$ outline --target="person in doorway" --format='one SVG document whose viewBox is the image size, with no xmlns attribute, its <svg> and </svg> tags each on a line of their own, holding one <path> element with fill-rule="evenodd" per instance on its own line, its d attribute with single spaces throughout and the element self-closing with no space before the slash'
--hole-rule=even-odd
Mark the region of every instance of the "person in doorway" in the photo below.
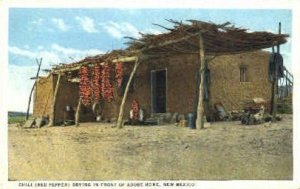
<svg viewBox="0 0 300 189">
<path fill-rule="evenodd" d="M 74 109 L 71 106 L 67 105 L 64 110 L 64 123 L 63 121 L 64 126 L 71 125 L 73 125 L 75 122 L 75 113 Z"/>
</svg>

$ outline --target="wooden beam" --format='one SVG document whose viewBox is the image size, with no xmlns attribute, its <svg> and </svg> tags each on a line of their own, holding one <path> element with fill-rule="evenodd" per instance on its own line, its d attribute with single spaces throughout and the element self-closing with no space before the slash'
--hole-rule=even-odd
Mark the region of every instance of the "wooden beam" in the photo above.
<svg viewBox="0 0 300 189">
<path fill-rule="evenodd" d="M 61 74 L 58 74 L 58 78 L 56 84 L 53 96 L 52 106 L 51 113 L 52 119 L 50 116 L 50 121 L 48 125 L 48 126 L 52 126 L 55 125 L 55 112 L 56 102 L 58 90 L 60 84 Z"/>
<path fill-rule="evenodd" d="M 205 67 L 205 55 L 203 39 L 201 32 L 199 35 L 199 47 L 200 65 L 200 70 L 199 68 L 200 74 L 200 78 L 199 91 L 198 102 L 197 111 L 196 128 L 199 129 L 203 129 L 204 127 L 204 103 L 203 99 L 204 93 L 204 85 Z"/>
<path fill-rule="evenodd" d="M 75 116 L 75 126 L 79 126 L 80 122 L 79 124 L 80 111 L 82 102 L 82 98 L 80 96 L 78 102 L 78 103 Z"/>
<path fill-rule="evenodd" d="M 73 66 L 71 66 L 63 68 L 54 68 L 53 74 L 54 73 L 62 73 L 70 71 L 74 71 L 79 70 L 81 66 L 86 65 L 90 66 L 91 67 L 95 64 L 97 63 L 85 62 L 83 62 L 82 64 L 71 67 Z M 123 57 L 117 58 L 112 60 L 112 63 L 116 63 L 121 62 L 125 63 L 128 62 L 133 62 L 138 58 L 135 56 L 132 56 L 128 57 Z M 104 65 L 104 61 L 103 63 L 100 63 L 100 65 Z"/>
<path fill-rule="evenodd" d="M 113 63 L 124 62 L 122 63 L 127 62 L 131 62 L 136 61 L 137 57 L 136 56 L 133 56 L 129 57 L 122 57 L 115 59 L 112 60 Z"/>
<path fill-rule="evenodd" d="M 123 126 L 123 121 L 124 107 L 127 97 L 129 89 L 131 83 L 135 73 L 136 73 L 137 67 L 139 66 L 140 62 L 138 56 L 135 61 L 135 63 L 132 71 L 130 75 L 129 79 L 127 83 L 123 97 L 120 107 L 119 114 L 117 122 L 117 126 L 118 128 L 122 128 Z"/>
<path fill-rule="evenodd" d="M 35 80 L 30 93 L 28 103 L 27 111 L 26 116 L 26 120 L 28 120 L 29 116 L 30 105 L 31 103 L 32 94 L 34 90 L 35 87 L 36 89 L 37 81 L 37 80 L 39 76 L 40 69 L 42 62 L 42 57 L 39 62 L 37 58 L 36 61 L 38 65 L 38 69 L 36 75 Z"/>
<path fill-rule="evenodd" d="M 54 69 L 53 73 L 58 74 L 70 71 L 75 71 L 80 69 L 81 65 L 80 66 L 76 66 L 67 68 L 60 68 Z"/>
</svg>

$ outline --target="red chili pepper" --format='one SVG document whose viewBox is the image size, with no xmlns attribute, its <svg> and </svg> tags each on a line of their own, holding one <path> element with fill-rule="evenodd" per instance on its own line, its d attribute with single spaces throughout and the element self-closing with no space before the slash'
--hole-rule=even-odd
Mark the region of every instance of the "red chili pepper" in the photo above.
<svg viewBox="0 0 300 189">
<path fill-rule="evenodd" d="M 118 87 L 120 87 L 122 82 L 123 72 L 123 63 L 121 62 L 119 63 L 117 63 L 115 67 L 116 71 L 116 76 L 115 76 L 116 78 Z"/>
<path fill-rule="evenodd" d="M 139 109 L 139 105 L 137 99 L 134 99 L 132 105 L 133 114 L 133 118 L 132 119 L 136 121 L 137 119 L 138 121 Z"/>
<path fill-rule="evenodd" d="M 110 102 L 113 100 L 113 87 L 111 83 L 112 71 L 112 69 L 111 64 L 107 63 L 105 64 L 104 65 L 102 71 L 101 89 L 101 92 L 105 101 Z"/>
<path fill-rule="evenodd" d="M 92 79 L 93 83 L 92 88 L 94 100 L 95 102 L 99 102 L 99 101 L 101 97 L 101 77 L 102 79 L 101 66 L 98 64 L 96 64 L 93 69 L 93 81 Z"/>
<path fill-rule="evenodd" d="M 89 71 L 87 67 L 86 66 L 82 66 L 79 71 L 80 82 L 79 85 L 79 94 L 82 99 L 82 102 L 85 106 L 90 105 L 91 101 L 92 92 L 89 77 Z"/>
</svg>

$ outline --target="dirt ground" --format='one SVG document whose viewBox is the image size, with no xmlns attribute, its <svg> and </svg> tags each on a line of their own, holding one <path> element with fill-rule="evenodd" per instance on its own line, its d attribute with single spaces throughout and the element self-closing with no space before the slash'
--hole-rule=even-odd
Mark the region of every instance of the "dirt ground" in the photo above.
<svg viewBox="0 0 300 189">
<path fill-rule="evenodd" d="M 122 129 L 111 128 L 112 124 L 85 123 L 76 128 L 75 126 L 26 129 L 19 128 L 15 125 L 10 125 L 8 129 L 9 133 L 9 180 L 176 180 L 255 179 L 292 179 L 293 167 L 292 138 L 292 115 L 283 115 L 283 121 L 273 123 L 268 128 L 266 125 L 244 126 L 237 122 L 219 122 L 213 123 L 204 130 L 194 130 L 173 125 L 151 126 L 127 126 Z"/>
</svg>

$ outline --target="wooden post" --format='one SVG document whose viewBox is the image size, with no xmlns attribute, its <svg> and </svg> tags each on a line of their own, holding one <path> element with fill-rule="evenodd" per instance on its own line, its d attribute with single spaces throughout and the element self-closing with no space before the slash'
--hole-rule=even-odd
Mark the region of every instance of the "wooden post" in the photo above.
<svg viewBox="0 0 300 189">
<path fill-rule="evenodd" d="M 280 53 L 280 45 L 281 44 L 277 43 L 277 53 L 281 54 Z M 281 34 L 281 22 L 279 22 L 279 24 L 278 33 Z"/>
<path fill-rule="evenodd" d="M 57 95 L 60 82 L 61 76 L 61 74 L 58 74 L 58 78 L 56 84 L 53 96 L 52 107 L 51 112 L 52 118 L 50 118 L 50 122 L 49 122 L 48 126 L 53 126 L 55 123 L 55 113 L 56 99 Z"/>
<path fill-rule="evenodd" d="M 132 81 L 133 77 L 136 72 L 137 68 L 138 67 L 140 63 L 139 61 L 139 57 L 137 57 L 135 61 L 135 63 L 133 69 L 131 73 L 125 89 L 124 95 L 122 99 L 122 101 L 120 107 L 119 114 L 117 122 L 117 126 L 118 128 L 122 128 L 123 126 L 123 121 L 124 107 L 127 97 L 130 85 Z"/>
<path fill-rule="evenodd" d="M 204 112 L 204 104 L 203 100 L 204 92 L 204 85 L 205 67 L 205 56 L 203 40 L 201 32 L 199 35 L 199 47 L 200 65 L 200 70 L 199 68 L 200 74 L 200 78 L 199 91 L 198 102 L 197 111 L 196 128 L 199 129 L 203 129 L 204 127 L 204 116 L 203 118 Z"/>
<path fill-rule="evenodd" d="M 277 107 L 277 97 L 278 93 L 277 95 L 278 85 L 278 74 L 279 66 L 277 62 L 275 62 L 275 71 L 273 81 L 273 85 L 272 89 L 273 87 L 272 95 L 273 99 L 272 97 L 272 115 L 273 121 L 276 121 Z M 278 42 L 277 47 L 277 53 L 280 54 L 280 46 Z M 278 33 L 281 34 L 281 22 L 279 22 L 279 29 Z"/>
<path fill-rule="evenodd" d="M 272 90 L 273 88 L 272 95 L 272 115 L 273 121 L 276 121 L 277 105 L 277 96 L 278 80 L 278 64 L 275 64 L 275 71 L 273 81 L 272 85 L 273 83 Z"/>
<path fill-rule="evenodd" d="M 80 96 L 78 102 L 78 103 L 75 116 L 75 126 L 79 126 L 79 122 L 80 112 L 82 102 L 82 98 Z"/>
<path fill-rule="evenodd" d="M 27 111 L 26 116 L 26 120 L 28 120 L 29 116 L 30 105 L 31 103 L 32 94 L 34 90 L 34 89 L 36 86 L 38 77 L 39 77 L 40 68 L 42 63 L 42 57 L 39 62 L 37 58 L 36 61 L 38 65 L 38 68 L 35 80 L 30 93 L 28 103 Z"/>
</svg>

